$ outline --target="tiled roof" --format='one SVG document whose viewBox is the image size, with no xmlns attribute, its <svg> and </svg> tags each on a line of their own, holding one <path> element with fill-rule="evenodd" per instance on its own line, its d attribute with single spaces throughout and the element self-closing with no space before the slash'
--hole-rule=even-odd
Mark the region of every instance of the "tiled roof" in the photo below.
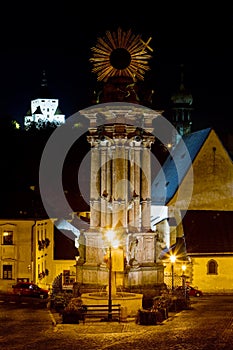
<svg viewBox="0 0 233 350">
<path fill-rule="evenodd" d="M 70 231 L 74 234 L 75 234 L 76 237 L 79 237 L 80 233 L 78 229 L 68 221 L 64 219 L 60 219 L 55 222 L 56 226 L 59 230 L 66 230 L 67 232 Z M 73 235 L 72 236 L 73 238 Z"/>
<path fill-rule="evenodd" d="M 207 138 L 212 128 L 208 128 L 190 134 L 181 139 L 179 143 L 171 153 L 165 162 L 158 174 L 153 181 L 151 190 L 152 192 L 152 205 L 166 205 L 173 197 L 191 165 L 201 148 L 203 144 Z"/>
<path fill-rule="evenodd" d="M 220 211 L 198 210 L 191 210 L 187 211 L 183 219 L 183 225 L 184 233 L 186 244 L 187 252 L 188 254 L 193 253 L 203 254 L 214 253 L 220 254 L 223 253 L 229 253 L 233 254 L 233 230 L 232 226 L 233 220 L 233 211 Z"/>
</svg>

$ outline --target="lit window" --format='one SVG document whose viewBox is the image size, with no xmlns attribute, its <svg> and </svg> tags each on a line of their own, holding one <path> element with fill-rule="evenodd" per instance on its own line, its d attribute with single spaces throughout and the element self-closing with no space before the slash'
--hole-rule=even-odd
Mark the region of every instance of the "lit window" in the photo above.
<svg viewBox="0 0 233 350">
<path fill-rule="evenodd" d="M 3 244 L 6 245 L 13 245 L 13 231 L 4 231 L 3 234 Z"/>
<path fill-rule="evenodd" d="M 3 265 L 3 279 L 12 279 L 12 265 Z"/>
<path fill-rule="evenodd" d="M 211 259 L 212 260 L 208 261 L 207 266 L 207 274 L 217 274 L 218 266 L 217 262 L 215 260 Z"/>
</svg>

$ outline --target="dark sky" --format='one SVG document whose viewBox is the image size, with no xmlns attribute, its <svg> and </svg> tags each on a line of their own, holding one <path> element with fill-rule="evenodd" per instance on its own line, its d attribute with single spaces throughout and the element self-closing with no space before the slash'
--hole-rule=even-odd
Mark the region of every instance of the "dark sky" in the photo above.
<svg viewBox="0 0 233 350">
<path fill-rule="evenodd" d="M 29 108 L 31 99 L 37 95 L 40 86 L 42 71 L 46 71 L 49 88 L 53 95 L 60 100 L 60 106 L 67 117 L 81 109 L 89 106 L 92 92 L 96 85 L 96 77 L 91 71 L 92 65 L 88 62 L 91 55 L 91 47 L 95 46 L 97 37 L 104 36 L 107 30 L 116 31 L 119 26 L 124 30 L 132 29 L 135 35 L 140 34 L 145 41 L 152 37 L 153 58 L 150 62 L 151 70 L 145 75 L 145 80 L 155 90 L 156 98 L 165 109 L 170 97 L 179 86 L 180 72 L 180 64 L 184 64 L 184 79 L 185 87 L 189 89 L 193 95 L 195 112 L 195 123 L 201 127 L 212 126 L 226 130 L 233 129 L 233 89 L 232 85 L 233 41 L 233 13 L 231 4 L 211 3 L 211 5 L 196 4 L 195 2 L 174 2 L 164 1 L 160 4 L 144 1 L 140 4 L 126 1 L 110 3 L 96 2 L 85 5 L 77 2 L 73 4 L 61 5 L 57 2 L 55 9 L 42 2 L 24 9 L 22 4 L 12 12 L 10 8 L 2 13 L 1 32 L 1 48 L 0 52 L 1 74 L 0 116 L 7 114 L 20 121 Z"/>
</svg>

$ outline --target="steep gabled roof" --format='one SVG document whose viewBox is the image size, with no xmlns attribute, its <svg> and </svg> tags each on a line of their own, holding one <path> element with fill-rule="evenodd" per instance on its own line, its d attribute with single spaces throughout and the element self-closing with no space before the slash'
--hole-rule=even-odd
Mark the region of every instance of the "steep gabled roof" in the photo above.
<svg viewBox="0 0 233 350">
<path fill-rule="evenodd" d="M 66 230 L 67 232 L 70 231 L 77 237 L 79 237 L 80 233 L 79 230 L 68 221 L 64 219 L 59 219 L 55 222 L 57 229 L 58 229 L 62 231 L 62 230 Z M 72 233 L 71 235 L 73 237 Z"/>
<path fill-rule="evenodd" d="M 58 106 L 54 114 L 55 115 L 63 115 L 63 114 L 60 108 Z"/>
<path fill-rule="evenodd" d="M 228 253 L 233 254 L 233 236 L 232 231 L 233 215 L 233 211 L 220 211 L 198 210 L 188 210 L 183 219 L 183 227 L 186 244 L 187 252 L 189 254 L 226 254 Z"/>
<path fill-rule="evenodd" d="M 152 205 L 165 205 L 172 199 L 179 187 L 183 179 L 193 162 L 195 158 L 199 152 L 202 146 L 210 134 L 211 128 L 207 128 L 187 135 L 183 137 L 175 148 L 171 153 L 165 162 L 163 166 L 154 180 L 151 187 L 152 195 Z"/>
<path fill-rule="evenodd" d="M 42 115 L 43 114 L 41 110 L 41 108 L 42 107 L 38 106 L 37 107 L 34 113 L 33 112 L 34 115 L 41 114 Z"/>
</svg>

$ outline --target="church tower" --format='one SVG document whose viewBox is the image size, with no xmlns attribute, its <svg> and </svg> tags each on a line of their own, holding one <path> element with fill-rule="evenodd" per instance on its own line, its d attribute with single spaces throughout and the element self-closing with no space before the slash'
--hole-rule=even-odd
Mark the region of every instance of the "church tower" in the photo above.
<svg viewBox="0 0 233 350">
<path fill-rule="evenodd" d="M 184 66 L 182 63 L 181 68 L 181 79 L 179 89 L 177 92 L 172 95 L 171 99 L 172 105 L 171 110 L 172 108 L 172 115 L 171 122 L 174 126 L 178 132 L 173 136 L 172 142 L 173 148 L 177 145 L 180 139 L 191 132 L 192 121 L 191 116 L 193 108 L 192 106 L 193 98 L 190 92 L 185 88 L 184 83 Z"/>
<path fill-rule="evenodd" d="M 88 139 L 91 149 L 90 204 L 90 228 L 84 233 L 85 249 L 84 257 L 80 257 L 81 282 L 83 290 L 93 287 L 107 284 L 107 267 L 105 258 L 108 250 L 107 234 L 109 230 L 113 231 L 115 236 L 119 243 L 113 266 L 115 274 L 116 288 L 129 288 L 134 290 L 143 286 L 147 289 L 163 283 L 163 264 L 158 260 L 157 241 L 157 233 L 151 229 L 151 145 L 154 141 L 152 121 L 161 115 L 161 111 L 155 111 L 143 106 L 137 93 L 137 80 L 143 80 L 145 72 L 149 69 L 148 62 L 150 55 L 149 41 L 145 42 L 139 36 L 135 36 L 129 31 L 125 33 L 120 29 L 115 33 L 106 32 L 106 37 L 99 39 L 96 46 L 92 49 L 94 54 L 90 60 L 93 64 L 93 72 L 97 74 L 97 79 L 103 83 L 103 88 L 94 105 L 79 112 L 89 120 L 89 130 Z"/>
</svg>

